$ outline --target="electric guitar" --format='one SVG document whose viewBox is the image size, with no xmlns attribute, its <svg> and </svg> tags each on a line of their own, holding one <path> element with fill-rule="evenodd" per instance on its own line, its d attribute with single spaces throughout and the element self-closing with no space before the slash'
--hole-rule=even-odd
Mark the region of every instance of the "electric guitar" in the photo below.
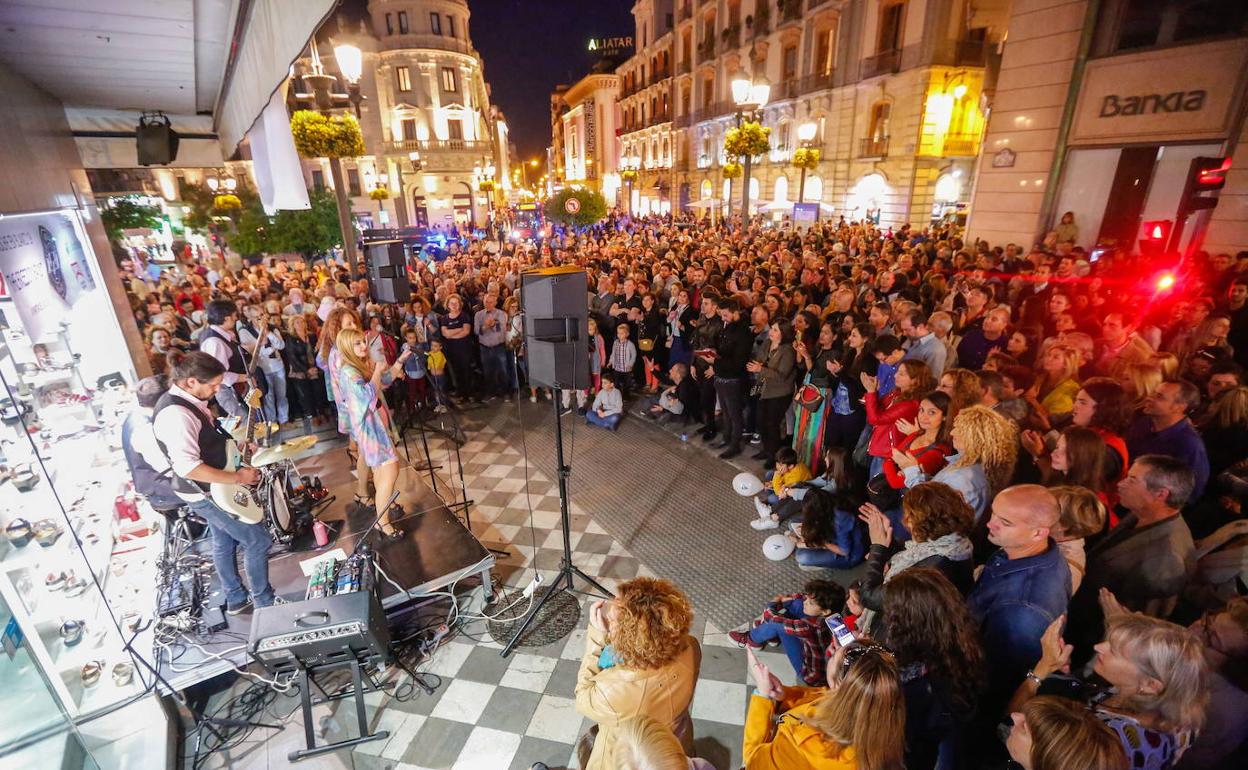
<svg viewBox="0 0 1248 770">
<path fill-rule="evenodd" d="M 214 503 L 225 512 L 248 524 L 256 524 L 264 521 L 265 511 L 250 487 L 241 484 L 227 483 L 211 483 L 210 495 Z M 263 394 L 258 388 L 252 385 L 242 401 L 247 408 L 245 425 L 240 438 L 241 446 L 235 441 L 230 441 L 225 470 L 233 471 L 250 464 L 255 414 L 261 409 Z M 247 372 L 253 372 L 267 332 L 267 323 L 262 323 Z"/>
</svg>

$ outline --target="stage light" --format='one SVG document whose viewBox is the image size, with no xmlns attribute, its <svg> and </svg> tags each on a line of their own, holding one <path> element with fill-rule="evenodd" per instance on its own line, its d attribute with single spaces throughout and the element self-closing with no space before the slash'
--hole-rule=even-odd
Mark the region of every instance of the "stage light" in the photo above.
<svg viewBox="0 0 1248 770">
<path fill-rule="evenodd" d="M 1164 272 L 1157 277 L 1155 285 L 1158 292 L 1163 292 L 1173 288 L 1176 282 L 1176 279 L 1173 273 L 1168 272 Z"/>
</svg>

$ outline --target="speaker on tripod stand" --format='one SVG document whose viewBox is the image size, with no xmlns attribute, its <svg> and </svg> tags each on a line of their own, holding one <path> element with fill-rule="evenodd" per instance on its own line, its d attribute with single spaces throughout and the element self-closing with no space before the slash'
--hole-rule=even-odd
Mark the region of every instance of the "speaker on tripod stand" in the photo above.
<svg viewBox="0 0 1248 770">
<path fill-rule="evenodd" d="M 588 275 L 581 267 L 561 267 L 521 272 L 520 296 L 524 322 L 525 345 L 530 384 L 553 388 L 552 406 L 554 415 L 563 554 L 560 570 L 540 598 L 533 605 L 502 651 L 503 658 L 509 656 L 548 601 L 565 591 L 570 592 L 574 590 L 573 577 L 579 577 L 600 595 L 609 599 L 611 593 L 572 563 L 568 482 L 571 469 L 564 459 L 562 422 L 560 418 L 561 393 L 563 389 L 585 390 L 591 387 L 587 342 L 588 304 Z"/>
</svg>

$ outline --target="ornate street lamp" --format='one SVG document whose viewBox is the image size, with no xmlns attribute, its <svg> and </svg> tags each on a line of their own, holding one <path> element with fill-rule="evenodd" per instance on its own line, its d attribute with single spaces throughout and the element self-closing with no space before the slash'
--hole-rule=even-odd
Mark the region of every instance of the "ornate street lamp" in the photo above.
<svg viewBox="0 0 1248 770">
<path fill-rule="evenodd" d="M 770 94 L 770 83 L 762 73 L 756 73 L 752 79 L 740 70 L 730 83 L 734 102 L 738 108 L 736 114 L 736 124 L 739 128 L 744 121 L 756 122 L 763 107 L 767 104 Z M 744 229 L 749 219 L 749 196 L 752 156 L 746 154 L 743 161 L 742 223 Z"/>
<path fill-rule="evenodd" d="M 812 144 L 818 128 L 816 124 L 812 122 L 807 122 L 800 125 L 798 129 L 799 146 L 802 148 L 809 148 Z M 799 193 L 798 204 L 804 203 L 804 193 L 807 170 L 806 165 L 802 165 L 799 187 Z"/>
</svg>

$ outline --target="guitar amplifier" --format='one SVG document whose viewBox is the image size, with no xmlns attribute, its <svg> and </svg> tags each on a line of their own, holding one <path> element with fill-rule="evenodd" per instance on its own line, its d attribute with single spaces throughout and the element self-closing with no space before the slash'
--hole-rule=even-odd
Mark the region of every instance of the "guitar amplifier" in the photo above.
<svg viewBox="0 0 1248 770">
<path fill-rule="evenodd" d="M 370 664 L 390 660 L 389 637 L 384 613 L 373 591 L 355 591 L 284 604 L 258 608 L 254 611 L 248 648 L 250 654 L 273 675 L 295 672 L 300 666 L 309 667 L 350 662 L 357 659 Z"/>
</svg>

